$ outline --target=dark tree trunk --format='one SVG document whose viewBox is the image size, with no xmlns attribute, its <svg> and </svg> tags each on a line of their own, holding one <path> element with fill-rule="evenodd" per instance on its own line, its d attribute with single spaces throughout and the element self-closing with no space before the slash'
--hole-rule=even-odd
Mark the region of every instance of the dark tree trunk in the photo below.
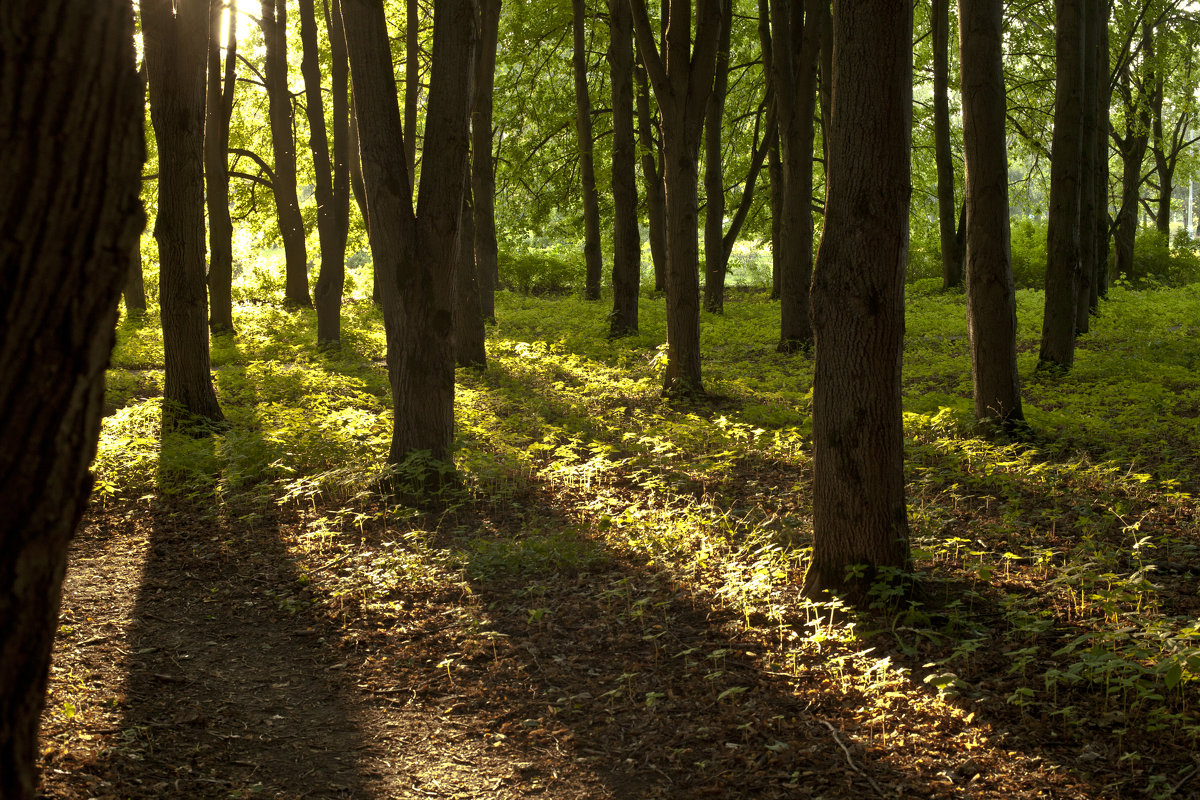
<svg viewBox="0 0 1200 800">
<path fill-rule="evenodd" d="M 209 13 L 206 0 L 181 0 L 177 13 L 172 13 L 172 0 L 146 0 L 142 6 L 142 25 L 149 80 L 151 114 L 159 155 L 158 209 L 154 231 L 160 254 L 160 304 L 164 346 L 165 376 L 163 411 L 163 431 L 189 426 L 196 419 L 218 422 L 224 419 L 214 392 L 210 372 L 205 275 L 204 182 L 203 168 L 206 67 Z"/>
<path fill-rule="evenodd" d="M 1169 238 L 1170 226 L 1171 200 L 1174 186 L 1173 177 L 1175 164 L 1168 156 L 1168 146 L 1165 142 L 1163 120 L 1163 100 L 1164 82 L 1160 72 L 1151 97 L 1152 129 L 1153 140 L 1150 148 L 1153 155 L 1159 186 L 1159 194 L 1156 205 L 1155 216 L 1155 227 L 1158 232 Z"/>
<path fill-rule="evenodd" d="M 770 188 L 772 277 L 769 297 L 774 301 L 780 297 L 780 235 L 783 212 L 783 176 L 777 117 L 772 115 L 772 121 L 765 132 L 768 144 L 768 176 Z M 758 0 L 758 33 L 763 59 L 766 86 L 771 105 L 775 104 L 775 87 L 772 80 L 773 46 L 771 35 L 769 0 Z"/>
<path fill-rule="evenodd" d="M 330 42 L 331 103 L 333 140 L 332 151 L 332 206 L 330 228 L 335 246 L 335 255 L 327 269 L 324 254 L 316 286 L 315 297 L 318 320 L 318 342 L 322 339 L 321 321 L 323 317 L 337 326 L 335 332 L 340 340 L 340 312 L 345 280 L 345 252 L 349 229 L 350 179 L 350 165 L 352 154 L 357 158 L 357 145 L 351 134 L 352 126 L 350 106 L 349 65 L 340 5 L 340 0 L 324 0 L 324 11 Z"/>
<path fill-rule="evenodd" d="M 405 55 L 404 130 L 407 134 L 403 144 L 410 179 L 415 180 L 416 173 L 417 131 L 418 111 L 421 91 L 420 80 L 420 43 L 419 36 L 421 11 L 419 0 L 406 0 Z"/>
<path fill-rule="evenodd" d="M 613 255 L 612 264 L 613 310 L 610 316 L 610 337 L 619 337 L 637 332 L 641 261 L 641 244 L 638 220 L 638 199 L 636 169 L 636 144 L 634 124 L 632 21 L 627 0 L 609 0 L 610 44 L 608 55 L 611 75 L 613 118 L 612 192 L 613 196 Z"/>
<path fill-rule="evenodd" d="M 286 0 L 261 0 L 262 10 L 261 26 L 265 45 L 265 74 L 274 162 L 273 187 L 280 231 L 285 251 L 285 304 L 294 307 L 310 307 L 312 303 L 309 293 L 307 269 L 306 237 L 297 194 L 297 177 L 294 132 L 294 114 L 288 85 Z"/>
<path fill-rule="evenodd" d="M 596 189 L 593 150 L 592 108 L 588 88 L 588 64 L 585 31 L 586 0 L 572 0 L 573 18 L 573 68 L 576 103 L 576 134 L 580 163 L 581 189 L 584 211 L 585 298 L 589 300 L 600 300 L 603 260 L 600 232 L 598 198 Z"/>
<path fill-rule="evenodd" d="M 478 288 L 477 264 L 473 243 L 475 238 L 474 217 L 468 194 L 464 192 L 455 286 L 455 356 L 457 366 L 482 369 L 487 367 L 484 319 L 482 313 Z"/>
<path fill-rule="evenodd" d="M 126 313 L 130 316 L 141 316 L 147 309 L 147 301 L 140 252 L 140 242 L 135 242 L 134 247 L 130 254 L 129 263 L 129 268 L 123 288 L 123 294 Z"/>
<path fill-rule="evenodd" d="M 823 598 L 826 590 L 862 602 L 883 568 L 905 568 L 909 561 L 907 516 L 904 490 L 900 376 L 904 326 L 904 281 L 908 244 L 912 69 L 912 6 L 908 0 L 834 0 L 834 71 L 825 226 L 814 275 L 813 302 L 816 341 L 813 405 L 813 552 L 803 591 L 809 598 Z M 863 565 L 864 569 L 848 575 L 852 565 Z"/>
<path fill-rule="evenodd" d="M 722 161 L 722 130 L 728 85 L 733 0 L 724 3 L 723 14 L 714 80 L 706 111 L 704 139 L 705 155 L 705 275 L 704 306 L 708 312 L 718 314 L 723 313 L 723 306 L 727 260 L 724 256 L 724 227 L 725 205 L 724 171 Z"/>
<path fill-rule="evenodd" d="M 1006 137 L 1006 101 L 1003 68 L 1003 0 L 959 0 L 961 83 L 964 143 L 966 216 L 969 221 L 966 243 L 966 286 L 976 419 L 1006 427 L 1023 418 L 1016 355 L 1016 304 L 1011 260 Z"/>
<path fill-rule="evenodd" d="M 5 456 L 0 462 L 0 718 L 0 798 L 30 800 L 36 796 L 37 731 L 43 706 L 69 544 L 85 507 L 92 480 L 88 468 L 96 450 L 104 393 L 104 374 L 113 342 L 118 299 L 145 220 L 138 195 L 141 188 L 143 93 L 135 64 L 131 5 L 121 0 L 96 0 L 86 3 L 51 1 L 8 5 L 0 31 L 0 74 L 21 79 L 0 81 L 0 141 L 5 185 L 22 191 L 0 191 L 0 340 L 0 438 Z"/>
<path fill-rule="evenodd" d="M 349 149 L 348 159 L 350 189 L 363 221 L 364 227 L 370 239 L 370 218 L 363 175 L 363 162 L 358 129 L 358 116 L 353 87 L 352 85 L 349 97 L 350 102 Z M 372 285 L 371 300 L 377 306 L 381 305 L 378 274 L 372 261 Z M 339 10 L 341 5 L 344 0 L 339 0 Z"/>
<path fill-rule="evenodd" d="M 937 190 L 939 213 L 939 226 L 943 279 L 943 288 L 947 289 L 960 286 L 963 278 L 963 252 L 956 225 L 955 171 L 951 146 L 948 94 L 949 90 L 949 12 L 950 0 L 932 0 L 931 15 L 932 19 L 934 140 L 937 171 Z"/>
<path fill-rule="evenodd" d="M 329 348 L 340 344 L 340 315 L 345 273 L 345 253 L 347 230 L 340 223 L 334 191 L 334 177 L 324 110 L 318 42 L 317 23 L 314 0 L 298 0 L 302 45 L 301 69 L 304 81 L 317 209 L 317 223 L 321 257 L 320 270 L 316 290 L 317 342 L 320 347 Z"/>
<path fill-rule="evenodd" d="M 1075 309 L 1080 267 L 1080 232 L 1083 60 L 1082 0 L 1056 0 L 1056 67 L 1055 112 L 1052 146 L 1051 177 L 1043 326 L 1038 366 L 1066 370 L 1072 366 L 1075 340 Z"/>
<path fill-rule="evenodd" d="M 1140 277 L 1135 272 L 1133 259 L 1142 181 L 1142 166 L 1148 146 L 1151 121 L 1148 109 L 1148 100 L 1140 89 L 1135 93 L 1129 65 L 1122 70 L 1118 86 L 1122 99 L 1126 124 L 1123 137 L 1115 137 L 1122 165 L 1121 201 L 1118 209 L 1114 236 L 1115 254 L 1115 274 L 1136 282 Z M 1153 47 L 1153 34 L 1151 26 L 1144 25 L 1142 46 L 1143 52 L 1151 52 Z M 1155 82 L 1153 75 L 1147 75 L 1142 83 L 1151 85 Z"/>
<path fill-rule="evenodd" d="M 1099 89 L 1095 64 L 1097 56 L 1096 47 L 1098 32 L 1095 28 L 1096 15 L 1092 12 L 1093 3 L 1085 6 L 1082 13 L 1083 37 L 1082 65 L 1083 71 L 1081 129 L 1080 214 L 1080 267 L 1075 298 L 1075 330 L 1077 334 L 1086 333 L 1089 328 L 1092 291 L 1098 271 L 1095 228 L 1099 225 L 1101 210 L 1096 207 L 1097 153 L 1098 97 Z"/>
<path fill-rule="evenodd" d="M 446 0 L 435 7 L 431 79 L 425 125 L 426 141 L 439 144 L 424 151 L 416 211 L 412 206 L 411 181 L 403 151 L 394 144 L 404 140 L 382 0 L 342 0 L 362 152 L 364 178 L 372 220 L 370 238 L 384 314 L 395 424 L 389 459 L 395 465 L 419 454 L 445 466 L 448 462 L 454 427 L 454 283 L 462 200 L 467 163 L 474 52 L 477 33 L 477 8 L 473 0 Z M 437 470 L 429 479 L 439 483 L 448 473 Z"/>
<path fill-rule="evenodd" d="M 800 0 L 773 0 L 770 4 L 772 49 L 772 76 L 778 124 L 783 182 L 783 205 L 780 222 L 779 251 L 775 254 L 780 270 L 781 330 L 779 352 L 793 352 L 810 346 L 813 338 L 809 292 L 812 279 L 813 247 L 812 197 L 813 191 L 813 158 L 817 68 L 820 44 L 817 9 L 823 0 L 806 0 L 802 10 Z"/>
<path fill-rule="evenodd" d="M 1095 258 L 1097 269 L 1090 300 L 1090 308 L 1093 313 L 1097 313 L 1099 298 L 1107 296 L 1109 273 L 1109 242 L 1110 220 L 1108 211 L 1109 203 L 1109 142 L 1111 130 L 1110 115 L 1112 88 L 1109 78 L 1110 61 L 1108 49 L 1108 30 L 1109 8 L 1107 3 L 1093 3 L 1091 8 L 1098 34 L 1095 44 L 1097 54 L 1094 63 L 1096 74 L 1093 78 L 1098 88 L 1096 115 L 1097 120 L 1095 154 L 1096 159 L 1095 194 L 1096 219 L 1095 244 Z"/>
<path fill-rule="evenodd" d="M 664 395 L 703 395 L 699 342 L 698 229 L 697 196 L 699 147 L 705 112 L 714 77 L 722 16 L 722 0 L 700 0 L 697 18 L 694 49 L 692 42 L 692 10 L 690 0 L 669 0 L 662 53 L 658 49 L 644 0 L 631 0 L 635 33 L 662 118 L 663 157 L 666 223 L 666 274 L 668 359 L 663 388 Z"/>
<path fill-rule="evenodd" d="M 495 219 L 495 167 L 493 153 L 493 96 L 501 0 L 480 0 L 481 12 L 481 32 L 477 57 L 472 117 L 472 163 L 473 217 L 475 262 L 482 316 L 486 322 L 495 322 L 495 280 L 498 274 L 498 250 Z"/>
<path fill-rule="evenodd" d="M 648 225 L 648 236 L 655 279 L 655 292 L 665 292 L 666 279 L 665 207 L 662 170 L 659 166 L 663 161 L 654 117 L 651 112 L 648 80 L 639 54 L 638 61 L 634 68 L 639 88 L 636 95 L 636 104 L 641 165 L 646 194 Z"/>
<path fill-rule="evenodd" d="M 230 27 L 226 48 L 226 59 L 222 76 L 220 22 L 224 6 L 223 0 L 210 0 L 210 34 L 208 46 L 208 77 L 205 144 L 205 163 L 210 250 L 208 274 L 209 310 L 209 327 L 213 334 L 233 333 L 232 302 L 232 246 L 233 226 L 229 210 L 228 151 L 229 143 L 229 130 L 235 86 L 236 38 L 237 13 L 230 14 Z"/>
</svg>

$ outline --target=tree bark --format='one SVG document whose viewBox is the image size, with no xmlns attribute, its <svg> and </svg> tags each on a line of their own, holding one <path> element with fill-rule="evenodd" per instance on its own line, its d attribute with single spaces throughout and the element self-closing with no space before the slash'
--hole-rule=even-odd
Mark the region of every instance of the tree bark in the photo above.
<svg viewBox="0 0 1200 800">
<path fill-rule="evenodd" d="M 420 51 L 419 36 L 421 11 L 419 0 L 406 0 L 404 111 L 404 130 L 407 134 L 403 144 L 410 177 L 415 181 L 416 171 L 417 139 L 417 121 L 421 90 L 420 79 Z"/>
<path fill-rule="evenodd" d="M 581 189 L 584 211 L 585 300 L 600 300 L 603 260 L 600 231 L 598 198 L 596 189 L 593 150 L 594 142 L 592 123 L 592 109 L 588 87 L 588 64 L 585 32 L 586 0 L 572 0 L 573 58 L 573 67 L 576 104 L 576 133 L 580 167 Z"/>
<path fill-rule="evenodd" d="M 411 181 L 403 151 L 394 144 L 404 140 L 382 0 L 343 0 L 343 11 L 362 151 L 364 180 L 371 214 L 371 245 L 383 307 L 395 424 L 388 461 L 398 465 L 413 457 L 428 458 L 442 466 L 427 478 L 438 484 L 452 472 L 447 468 L 454 427 L 454 292 L 459 228 L 467 162 L 474 51 L 477 32 L 477 8 L 473 0 L 446 0 L 435 7 L 431 79 L 425 125 L 425 142 L 437 143 L 424 149 L 416 210 L 412 207 Z"/>
<path fill-rule="evenodd" d="M 1016 303 L 1011 258 L 1006 137 L 1006 100 L 1003 67 L 1003 0 L 959 0 L 961 84 L 964 144 L 966 216 L 969 221 L 966 242 L 966 290 L 976 419 L 1006 428 L 1023 419 L 1016 356 Z"/>
<path fill-rule="evenodd" d="M 666 276 L 665 209 L 660 137 L 656 135 L 655 119 L 651 112 L 648 79 L 639 53 L 635 68 L 638 90 L 636 96 L 636 108 L 638 120 L 638 135 L 642 173 L 646 194 L 648 236 L 655 279 L 655 293 L 665 292 Z"/>
<path fill-rule="evenodd" d="M 951 145 L 948 95 L 949 89 L 949 12 L 950 0 L 933 0 L 931 5 L 934 91 L 933 100 L 934 138 L 937 179 L 938 212 L 943 278 L 943 288 L 948 289 L 961 286 L 963 277 L 963 255 L 962 242 L 956 229 L 957 206 L 955 192 L 955 172 Z"/>
<path fill-rule="evenodd" d="M 229 13 L 230 27 L 226 43 L 226 58 L 222 75 L 220 22 L 225 5 L 224 0 L 210 0 L 210 33 L 208 45 L 208 77 L 206 107 L 205 163 L 210 250 L 208 274 L 209 310 L 209 328 L 213 334 L 226 334 L 235 332 L 232 315 L 232 246 L 233 226 L 229 209 L 228 150 L 235 81 L 237 13 Z"/>
<path fill-rule="evenodd" d="M 324 14 L 330 41 L 331 104 L 333 141 L 332 150 L 332 200 L 331 225 L 335 250 L 335 258 L 330 270 L 326 270 L 324 255 L 315 290 L 318 321 L 318 340 L 321 339 L 320 321 L 323 316 L 337 322 L 336 333 L 340 339 L 340 312 L 345 280 L 345 253 L 350 221 L 350 178 L 352 158 L 357 160 L 357 144 L 352 134 L 352 119 L 350 105 L 349 64 L 340 4 L 342 0 L 324 0 Z"/>
<path fill-rule="evenodd" d="M 1112 85 L 1109 78 L 1110 63 L 1108 35 L 1109 8 L 1107 3 L 1093 3 L 1091 8 L 1098 34 L 1096 44 L 1097 54 L 1094 65 L 1096 72 L 1094 79 L 1098 88 L 1096 115 L 1097 119 L 1095 154 L 1096 159 L 1095 200 L 1097 223 L 1095 234 L 1095 257 L 1097 270 L 1090 299 L 1090 308 L 1093 313 L 1098 312 L 1099 299 L 1107 296 L 1109 273 L 1109 233 L 1110 229 L 1109 206 L 1109 141 L 1111 132 L 1110 113 L 1112 98 Z"/>
<path fill-rule="evenodd" d="M 207 319 L 203 168 L 206 67 L 209 16 L 207 0 L 180 0 L 175 14 L 170 0 L 146 0 L 142 5 L 142 26 L 149 81 L 150 107 L 159 155 L 158 208 L 154 232 L 160 254 L 160 304 L 164 346 L 165 380 L 163 404 L 163 431 L 190 427 L 197 421 L 219 422 L 224 420 L 211 381 Z"/>
<path fill-rule="evenodd" d="M 610 65 L 613 123 L 612 185 L 613 201 L 613 253 L 612 266 L 613 308 L 610 318 L 610 338 L 637 333 L 641 261 L 641 244 L 638 220 L 638 199 L 636 169 L 636 142 L 634 130 L 634 116 L 632 20 L 627 0 L 609 0 L 610 44 L 608 55 Z"/>
<path fill-rule="evenodd" d="M 472 168 L 473 220 L 475 261 L 482 316 L 486 322 L 495 322 L 495 289 L 498 272 L 498 250 L 495 219 L 495 164 L 493 152 L 493 96 L 501 0 L 480 0 L 481 12 L 481 28 L 477 60 L 472 112 Z"/>
<path fill-rule="evenodd" d="M 147 309 L 147 300 L 140 254 L 140 243 L 135 243 L 134 247 L 130 254 L 128 274 L 123 289 L 123 294 L 126 312 L 127 316 L 142 316 Z"/>
<path fill-rule="evenodd" d="M 482 369 L 487 367 L 484 320 L 480 300 L 476 256 L 473 244 L 475 238 L 474 219 L 468 193 L 464 192 L 455 286 L 455 355 L 457 366 Z"/>
<path fill-rule="evenodd" d="M 727 261 L 724 256 L 724 240 L 725 193 L 722 157 L 722 130 L 727 95 L 732 21 L 732 0 L 724 4 L 713 87 L 706 110 L 704 138 L 705 156 L 705 274 L 704 305 L 706 310 L 715 314 L 722 314 Z"/>
<path fill-rule="evenodd" d="M 1141 278 L 1135 272 L 1133 259 L 1142 182 L 1142 166 L 1148 146 L 1151 123 L 1148 107 L 1148 100 L 1140 86 L 1135 91 L 1129 65 L 1124 66 L 1117 85 L 1122 97 L 1126 123 L 1124 136 L 1115 137 L 1122 164 L 1121 201 L 1118 211 L 1114 236 L 1115 256 L 1115 274 L 1134 282 Z M 1151 52 L 1153 47 L 1153 30 L 1151 26 L 1143 25 L 1142 52 Z M 1151 85 L 1155 82 L 1153 75 L 1144 76 L 1142 83 Z"/>
<path fill-rule="evenodd" d="M 662 125 L 666 235 L 666 276 L 668 361 L 664 377 L 663 395 L 703 395 L 699 340 L 698 231 L 698 154 L 706 106 L 714 76 L 724 0 L 700 0 L 692 47 L 692 12 L 690 0 L 669 0 L 664 43 L 660 54 L 643 0 L 631 0 L 636 38 L 660 110 Z"/>
<path fill-rule="evenodd" d="M 1098 271 L 1096 255 L 1096 228 L 1099 224 L 1100 209 L 1096 208 L 1097 153 L 1098 97 L 1099 89 L 1095 67 L 1097 31 L 1095 27 L 1096 16 L 1093 12 L 1093 3 L 1085 6 L 1082 12 L 1083 48 L 1081 56 L 1083 73 L 1081 126 L 1080 217 L 1080 267 L 1075 298 L 1075 334 L 1085 333 L 1089 330 L 1092 288 Z"/>
<path fill-rule="evenodd" d="M 21 77 L 0 82 L 0 141 L 2 185 L 21 190 L 0 192 L 0 363 L 0 438 L 5 456 L 0 461 L 0 655 L 0 798 L 30 800 L 37 795 L 37 736 L 70 541 L 86 505 L 103 404 L 104 376 L 113 342 L 119 296 L 145 220 L 139 197 L 144 151 L 142 129 L 144 95 L 134 60 L 131 5 L 121 0 L 96 0 L 86 3 L 50 0 L 8 5 L 0 31 L 0 75 Z M 204 43 L 200 41 L 201 94 Z"/>
<path fill-rule="evenodd" d="M 310 307 L 312 303 L 309 292 L 307 268 L 306 237 L 297 194 L 297 175 L 294 133 L 294 114 L 288 85 L 286 0 L 261 0 L 262 18 L 260 25 L 263 31 L 265 51 L 265 74 L 274 162 L 273 190 L 276 203 L 279 226 L 285 252 L 285 304 L 294 307 Z"/>
<path fill-rule="evenodd" d="M 1081 0 L 1056 0 L 1056 74 L 1054 127 L 1052 145 L 1051 180 L 1043 325 L 1038 368 L 1070 369 L 1073 362 L 1075 337 L 1075 310 L 1080 268 L 1080 232 L 1083 60 L 1083 25 Z"/>
<path fill-rule="evenodd" d="M 813 281 L 813 317 L 816 340 L 813 409 L 814 489 L 814 549 L 802 592 L 810 598 L 824 598 L 826 590 L 860 603 L 884 568 L 904 569 L 909 561 L 907 516 L 904 490 L 900 376 L 904 326 L 904 278 L 908 246 L 912 88 L 912 6 L 908 0 L 834 0 L 834 76 L 825 224 Z"/>
</svg>

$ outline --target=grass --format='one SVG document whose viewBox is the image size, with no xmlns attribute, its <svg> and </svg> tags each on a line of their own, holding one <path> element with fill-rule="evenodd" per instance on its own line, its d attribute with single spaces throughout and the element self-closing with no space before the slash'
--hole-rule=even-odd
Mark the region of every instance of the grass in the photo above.
<svg viewBox="0 0 1200 800">
<path fill-rule="evenodd" d="M 1019 358 L 1026 415 L 1037 437 L 1034 444 L 998 444 L 976 437 L 970 416 L 970 372 L 962 296 L 910 290 L 904 368 L 907 477 L 915 575 L 884 576 L 871 612 L 834 615 L 830 606 L 805 602 L 795 592 L 810 553 L 811 360 L 776 353 L 778 308 L 760 296 L 741 292 L 701 325 L 708 402 L 668 403 L 659 398 L 665 330 L 661 302 L 643 298 L 642 333 L 621 340 L 606 340 L 608 308 L 569 296 L 533 298 L 501 292 L 488 342 L 489 369 L 458 374 L 456 465 L 463 482 L 444 496 L 438 513 L 386 504 L 372 492 L 371 477 L 383 468 L 391 428 L 379 314 L 366 301 L 347 304 L 341 353 L 318 352 L 313 314 L 246 302 L 234 310 L 239 336 L 213 342 L 214 381 L 231 428 L 211 441 L 158 442 L 162 344 L 156 326 L 124 320 L 119 331 L 97 460 L 97 504 L 122 509 L 162 494 L 190 495 L 239 516 L 267 506 L 295 509 L 305 520 L 299 555 L 322 562 L 356 552 L 351 568 L 313 573 L 322 602 L 346 615 L 390 607 L 421 582 L 517 585 L 531 627 L 542 627 L 556 613 L 537 588 L 560 576 L 595 572 L 614 560 L 640 565 L 660 588 L 611 584 L 594 598 L 654 643 L 673 625 L 660 599 L 663 584 L 730 614 L 743 640 L 757 642 L 761 669 L 795 677 L 798 695 L 853 697 L 861 735 L 883 745 L 905 728 L 930 736 L 947 714 L 983 736 L 1002 728 L 1079 755 L 1067 771 L 1096 776 L 1101 792 L 1167 797 L 1181 790 L 1200 731 L 1200 551 L 1193 496 L 1200 485 L 1199 287 L 1136 292 L 1117 286 L 1079 345 L 1075 369 L 1054 381 L 1034 374 L 1042 294 L 1018 292 Z M 624 672 L 603 697 L 564 705 L 609 714 L 621 704 L 658 713 L 672 694 L 640 673 Z M 721 653 L 662 653 L 712 687 L 712 703 L 741 704 L 746 687 L 731 682 Z M 1099 764 L 1085 755 L 1108 730 L 1116 730 L 1118 761 Z M 483 652 L 496 646 L 481 618 L 465 627 Z M 924 591 L 905 601 L 898 587 L 915 578 Z M 484 614 L 465 600 L 463 615 Z M 438 666 L 453 679 L 453 659 Z"/>
</svg>

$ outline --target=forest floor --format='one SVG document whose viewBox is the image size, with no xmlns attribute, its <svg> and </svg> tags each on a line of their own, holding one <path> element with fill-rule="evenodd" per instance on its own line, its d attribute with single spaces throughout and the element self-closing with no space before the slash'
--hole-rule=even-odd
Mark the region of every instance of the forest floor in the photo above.
<svg viewBox="0 0 1200 800">
<path fill-rule="evenodd" d="M 489 372 L 460 374 L 460 488 L 415 506 L 384 497 L 344 473 L 352 454 L 387 441 L 371 404 L 385 395 L 375 350 L 360 346 L 360 362 L 280 372 L 261 351 L 214 358 L 231 431 L 207 440 L 157 442 L 121 409 L 153 408 L 153 369 L 140 354 L 125 361 L 97 466 L 99 492 L 72 549 L 43 729 L 43 797 L 65 800 L 136 798 L 669 798 L 1200 797 L 1196 743 L 1200 729 L 1200 526 L 1194 508 L 1197 378 L 1170 386 L 1177 417 L 1155 431 L 1159 469 L 1099 459 L 1102 439 L 1059 434 L 1039 447 L 986 445 L 937 404 L 906 419 L 915 571 L 879 588 L 878 607 L 852 615 L 796 596 L 807 555 L 808 482 L 803 373 L 795 396 L 759 383 L 797 362 L 721 334 L 735 368 L 711 364 L 713 399 L 666 405 L 654 395 L 654 343 L 611 344 L 588 366 L 568 340 L 542 346 L 548 314 L 540 306 L 511 301 L 509 328 L 492 333 Z M 1071 392 L 1093 399 L 1085 414 L 1099 430 L 1116 423 L 1095 405 L 1095 386 L 1029 390 L 1041 431 L 1084 417 Z M 905 374 L 909 392 L 961 391 L 951 362 Z M 556 308 L 566 327 L 601 329 L 600 314 L 571 299 Z M 910 312 L 910 339 L 942 354 L 960 334 L 921 329 Z M 1125 343 L 1099 340 L 1091 345 L 1112 371 Z M 233 413 L 249 387 L 258 402 L 253 423 Z M 650 379 L 632 387 L 613 376 L 641 369 Z M 1086 342 L 1075 380 L 1089 381 Z M 324 441 L 336 416 L 341 445 Z M 316 440 L 332 448 L 311 465 Z M 1127 405 L 1110 385 L 1114 410 Z"/>
</svg>

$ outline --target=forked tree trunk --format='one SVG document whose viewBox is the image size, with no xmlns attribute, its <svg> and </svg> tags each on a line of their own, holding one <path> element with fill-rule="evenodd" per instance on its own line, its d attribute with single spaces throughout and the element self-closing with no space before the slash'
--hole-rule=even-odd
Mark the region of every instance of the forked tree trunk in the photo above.
<svg viewBox="0 0 1200 800">
<path fill-rule="evenodd" d="M 172 0 L 147 0 L 142 5 L 142 26 L 149 80 L 151 114 L 159 155 L 158 208 L 154 232 L 160 255 L 160 302 L 165 364 L 163 431 L 190 427 L 196 421 L 222 422 L 223 418 L 211 380 L 207 318 L 203 168 L 206 65 L 209 13 L 207 0 L 180 0 L 177 12 L 172 12 Z"/>
<path fill-rule="evenodd" d="M 602 248 L 600 238 L 599 209 L 594 170 L 592 110 L 588 86 L 588 64 L 585 32 L 586 0 L 572 0 L 573 68 L 576 103 L 575 117 L 577 144 L 580 166 L 581 191 L 584 213 L 585 298 L 589 300 L 600 300 L 603 263 Z"/>
<path fill-rule="evenodd" d="M 932 20 L 934 141 L 937 172 L 937 186 L 939 226 L 943 280 L 943 289 L 962 285 L 963 261 L 962 242 L 956 229 L 957 206 L 955 192 L 955 173 L 951 146 L 948 96 L 949 86 L 949 12 L 950 0 L 932 0 L 931 15 Z"/>
<path fill-rule="evenodd" d="M 612 264 L 613 310 L 610 316 L 610 337 L 619 337 L 637 332 L 641 261 L 641 243 L 638 222 L 638 197 L 636 177 L 636 144 L 634 126 L 632 19 L 627 0 L 609 0 L 610 46 L 608 55 L 611 75 L 613 116 L 612 190 L 613 196 L 613 255 Z"/>
<path fill-rule="evenodd" d="M 311 307 L 307 270 L 306 237 L 297 194 L 297 175 L 294 133 L 294 115 L 289 88 L 287 53 L 287 0 L 262 0 L 262 19 L 260 25 L 263 31 L 265 51 L 265 74 L 274 162 L 273 192 L 275 197 L 279 226 L 285 252 L 285 304 L 294 307 Z"/>
<path fill-rule="evenodd" d="M 814 273 L 813 304 L 816 340 L 813 409 L 814 482 L 813 487 L 813 553 L 803 590 L 809 598 L 823 598 L 827 590 L 861 603 L 882 569 L 904 569 L 909 561 L 907 516 L 904 490 L 900 376 L 904 326 L 904 278 L 908 247 L 912 86 L 912 6 L 908 0 L 834 0 L 834 75 L 825 226 Z"/>
<path fill-rule="evenodd" d="M 86 504 L 92 480 L 88 468 L 96 450 L 104 393 L 104 373 L 113 343 L 118 299 L 145 220 L 139 198 L 144 151 L 142 135 L 143 93 L 135 64 L 131 7 L 125 0 L 49 1 L 8 5 L 0 31 L 0 75 L 21 77 L 0 82 L 0 150 L 4 155 L 5 185 L 21 190 L 0 192 L 0 360 L 0 444 L 5 455 L 0 461 L 0 710 L 0 798 L 30 800 L 37 795 L 37 733 L 46 688 L 69 544 Z"/>
<path fill-rule="evenodd" d="M 1051 179 L 1044 311 L 1039 366 L 1066 370 L 1072 366 L 1075 340 L 1075 308 L 1080 267 L 1080 231 L 1083 59 L 1082 55 L 1083 41 L 1082 0 L 1056 0 L 1056 68 L 1055 113 L 1052 147 Z"/>
<path fill-rule="evenodd" d="M 446 0 L 435 7 L 431 79 L 425 125 L 426 141 L 438 144 L 424 149 L 416 211 L 412 206 L 411 180 L 403 152 L 394 143 L 404 141 L 382 0 L 343 0 L 343 13 L 356 102 L 366 190 L 371 214 L 371 245 L 383 307 L 395 425 L 388 461 L 396 465 L 420 454 L 444 466 L 448 463 L 454 428 L 454 285 L 460 219 L 469 139 L 469 116 L 478 11 L 473 0 Z M 430 483 L 440 483 L 449 473 L 439 470 L 429 476 Z"/>
<path fill-rule="evenodd" d="M 960 0 L 959 10 L 966 205 L 969 224 L 966 243 L 966 290 L 976 419 L 1006 427 L 1023 418 L 1016 358 L 1016 307 L 1011 258 L 1006 137 L 1006 101 L 1003 68 L 1003 0 Z"/>
<path fill-rule="evenodd" d="M 477 57 L 472 112 L 472 164 L 471 173 L 473 201 L 473 218 L 475 262 L 482 316 L 486 322 L 495 322 L 495 279 L 498 274 L 498 249 L 495 219 L 495 163 L 493 153 L 493 96 L 501 0 L 480 0 L 481 12 L 481 30 Z"/>
<path fill-rule="evenodd" d="M 233 226 L 229 209 L 229 187 L 228 164 L 229 130 L 235 85 L 237 13 L 230 13 L 224 70 L 222 75 L 220 22 L 225 5 L 224 0 L 210 0 L 210 33 L 208 45 L 208 74 L 206 112 L 205 163 L 210 250 L 207 282 L 209 294 L 209 328 L 213 334 L 233 333 L 232 302 L 233 255 L 232 250 Z"/>
</svg>

